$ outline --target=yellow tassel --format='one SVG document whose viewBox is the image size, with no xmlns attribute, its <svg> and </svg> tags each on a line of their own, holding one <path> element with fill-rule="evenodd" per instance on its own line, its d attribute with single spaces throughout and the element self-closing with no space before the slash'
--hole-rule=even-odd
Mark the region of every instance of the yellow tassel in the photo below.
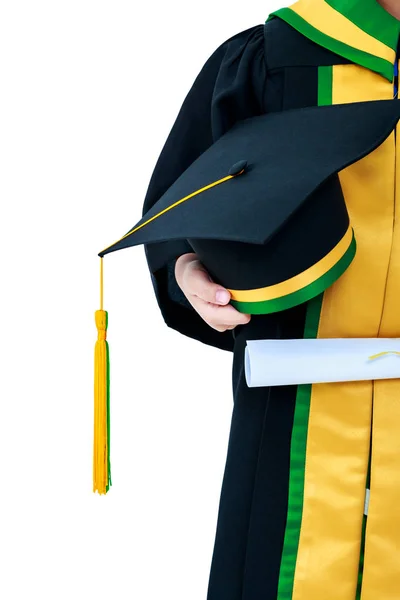
<svg viewBox="0 0 400 600">
<path fill-rule="evenodd" d="M 111 484 L 110 451 L 110 393 L 109 352 L 108 341 L 107 343 L 106 336 L 108 316 L 107 312 L 103 310 L 103 260 L 101 256 L 100 297 L 101 299 L 100 304 L 101 308 L 95 312 L 95 318 L 98 334 L 98 338 L 95 345 L 95 366 L 94 389 L 94 438 L 93 461 L 93 492 L 97 492 L 100 494 L 106 494 Z"/>
</svg>

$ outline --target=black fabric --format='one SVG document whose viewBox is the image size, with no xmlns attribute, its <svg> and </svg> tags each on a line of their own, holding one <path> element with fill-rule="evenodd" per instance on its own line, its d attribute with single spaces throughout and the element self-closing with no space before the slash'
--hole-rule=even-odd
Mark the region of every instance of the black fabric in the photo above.
<svg viewBox="0 0 400 600">
<path fill-rule="evenodd" d="M 265 53 L 268 71 L 285 68 L 329 66 L 340 64 L 350 64 L 349 60 L 334 53 L 322 47 L 305 37 L 299 32 L 281 19 L 274 17 L 265 24 Z"/>
<path fill-rule="evenodd" d="M 248 532 L 245 570 L 243 576 L 243 600 L 275 600 L 277 592 L 279 573 L 285 531 L 288 500 L 290 456 L 290 446 L 297 390 L 296 386 L 284 386 L 277 388 L 264 388 L 264 396 L 268 393 L 269 401 L 264 420 L 262 436 L 260 442 L 256 476 L 254 484 L 253 497 Z M 284 312 L 276 321 L 278 339 L 303 338 L 306 308 L 304 304 Z M 246 330 L 247 324 L 236 332 L 235 339 L 252 339 Z M 253 325 L 253 332 L 260 324 L 255 321 Z M 260 340 L 260 332 L 256 335 Z"/>
<path fill-rule="evenodd" d="M 248 339 L 280 339 L 303 336 L 306 306 L 305 304 L 275 315 L 253 315 L 249 324 L 237 326 L 234 331 L 235 345 L 232 375 L 232 383 L 234 400 L 226 463 L 221 492 L 217 526 L 209 580 L 207 600 L 275 600 L 287 510 L 290 441 L 297 387 L 293 386 L 274 388 L 248 388 L 244 376 L 244 348 Z"/>
<path fill-rule="evenodd" d="M 283 100 L 282 105 L 282 110 L 287 110 L 304 108 L 310 106 L 310 100 L 312 100 L 312 105 L 318 105 L 318 68 L 305 66 L 294 68 L 288 68 L 284 69 L 284 79 L 283 83 L 285 92 L 282 96 Z M 310 98 L 310 91 L 312 91 L 312 98 Z"/>
</svg>

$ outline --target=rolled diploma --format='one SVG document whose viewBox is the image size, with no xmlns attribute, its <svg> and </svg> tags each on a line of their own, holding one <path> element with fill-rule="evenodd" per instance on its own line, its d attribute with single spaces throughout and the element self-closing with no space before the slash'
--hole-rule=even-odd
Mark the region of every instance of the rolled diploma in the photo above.
<svg viewBox="0 0 400 600">
<path fill-rule="evenodd" d="M 255 387 L 366 380 L 400 378 L 400 338 L 336 338 L 330 339 L 255 340 L 248 340 L 245 349 L 245 376 L 248 387 Z M 386 354 L 375 358 L 368 358 L 381 352 Z"/>
</svg>

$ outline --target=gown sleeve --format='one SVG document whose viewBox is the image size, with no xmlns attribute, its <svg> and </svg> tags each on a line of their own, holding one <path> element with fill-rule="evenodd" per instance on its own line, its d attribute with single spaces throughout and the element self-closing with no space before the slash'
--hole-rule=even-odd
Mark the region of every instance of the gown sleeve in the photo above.
<svg viewBox="0 0 400 600">
<path fill-rule="evenodd" d="M 264 96 L 266 77 L 266 65 L 264 55 L 264 25 L 257 25 L 233 36 L 218 47 L 208 59 L 197 76 L 182 105 L 157 161 L 148 186 L 141 215 L 147 212 L 168 188 L 192 162 L 239 120 L 264 113 Z M 209 345 L 232 352 L 234 343 L 233 330 L 219 332 L 208 325 L 193 308 L 177 283 L 174 272 L 176 260 L 180 255 L 194 251 L 186 240 L 145 244 L 144 249 L 154 291 L 163 319 L 168 326 L 185 335 Z M 164 258 L 164 266 L 159 268 L 157 261 L 161 253 Z"/>
</svg>

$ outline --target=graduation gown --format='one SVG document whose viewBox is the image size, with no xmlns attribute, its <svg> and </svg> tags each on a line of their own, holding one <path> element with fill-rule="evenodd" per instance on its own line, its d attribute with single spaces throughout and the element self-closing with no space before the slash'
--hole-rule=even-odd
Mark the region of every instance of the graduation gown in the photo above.
<svg viewBox="0 0 400 600">
<path fill-rule="evenodd" d="M 233 408 L 210 573 L 207 600 L 313 600 L 399 598 L 400 522 L 392 519 L 396 544 L 380 544 L 385 526 L 378 519 L 387 510 L 382 493 L 374 505 L 371 532 L 366 548 L 365 488 L 388 488 L 388 478 L 378 469 L 400 445 L 394 441 L 372 459 L 370 445 L 384 437 L 385 421 L 400 420 L 396 404 L 386 413 L 379 403 L 400 393 L 398 381 L 248 388 L 244 374 L 244 349 L 247 339 L 274 339 L 312 337 L 400 337 L 400 319 L 394 319 L 400 283 L 400 227 L 395 219 L 400 186 L 396 187 L 397 137 L 394 133 L 375 153 L 341 172 L 341 182 L 358 242 L 357 256 L 345 274 L 319 297 L 290 309 L 267 315 L 252 315 L 250 322 L 222 333 L 210 328 L 192 307 L 177 284 L 174 273 L 176 257 L 193 250 L 187 241 L 162 242 L 168 265 L 156 270 L 152 260 L 160 245 L 145 245 L 146 258 L 158 304 L 166 325 L 201 342 L 232 353 Z M 302 0 L 269 16 L 266 22 L 245 30 L 223 42 L 207 60 L 188 93 L 155 166 L 143 206 L 143 215 L 175 180 L 205 150 L 239 120 L 269 112 L 327 104 L 391 98 L 396 94 L 396 50 L 400 24 L 373 0 Z M 382 528 L 374 538 L 374 526 Z"/>
</svg>

